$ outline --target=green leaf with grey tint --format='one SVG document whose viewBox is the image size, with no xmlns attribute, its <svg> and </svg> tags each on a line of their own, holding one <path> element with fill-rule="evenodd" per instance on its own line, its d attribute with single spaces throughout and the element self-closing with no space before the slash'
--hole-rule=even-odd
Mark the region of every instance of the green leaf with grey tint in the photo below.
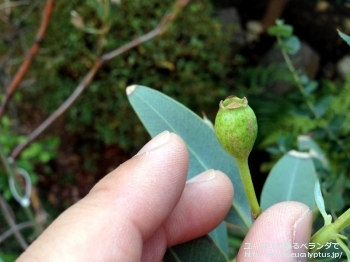
<svg viewBox="0 0 350 262">
<path fill-rule="evenodd" d="M 283 40 L 283 42 L 285 46 L 288 53 L 288 54 L 293 55 L 297 53 L 300 49 L 301 47 L 301 43 L 298 37 L 294 36 L 292 36 Z"/>
<path fill-rule="evenodd" d="M 209 235 L 214 242 L 217 243 L 217 244 L 225 254 L 227 254 L 229 253 L 228 246 L 228 238 L 227 227 L 226 222 L 223 221 L 216 229 L 209 233 Z"/>
<path fill-rule="evenodd" d="M 321 190 L 320 184 L 318 180 L 316 180 L 314 192 L 315 197 L 315 201 L 318 208 L 320 212 L 324 219 L 325 225 L 327 225 L 331 224 L 332 219 L 331 215 L 329 215 L 326 213 L 325 206 Z"/>
<path fill-rule="evenodd" d="M 283 20 L 278 20 L 277 19 L 276 24 L 277 25 L 269 27 L 267 31 L 269 35 L 273 36 L 277 36 L 285 38 L 291 37 L 293 32 L 293 27 L 289 25 L 285 25 Z"/>
<path fill-rule="evenodd" d="M 334 97 L 330 95 L 331 96 L 326 96 L 322 98 L 319 101 L 318 100 L 314 106 L 314 108 L 318 116 L 318 117 L 322 117 L 327 110 L 331 104 L 333 100 Z"/>
<path fill-rule="evenodd" d="M 326 195 L 324 196 L 324 200 L 326 205 L 328 209 L 337 212 L 339 212 L 343 210 L 345 205 L 344 198 L 342 194 L 342 192 L 332 192 L 334 191 L 330 192 Z"/>
<path fill-rule="evenodd" d="M 189 242 L 172 247 L 167 250 L 163 258 L 162 262 L 196 262 L 200 261 L 205 262 L 205 261 L 212 262 L 228 262 L 229 260 L 222 251 L 215 244 L 208 236 L 204 236 Z"/>
<path fill-rule="evenodd" d="M 307 83 L 305 87 L 305 94 L 309 96 L 313 92 L 317 89 L 319 84 L 318 83 L 317 81 L 311 81 Z"/>
<path fill-rule="evenodd" d="M 310 136 L 304 135 L 299 135 L 297 139 L 298 143 L 298 147 L 299 151 L 306 151 L 310 154 L 312 158 L 318 159 L 322 165 L 324 169 L 328 170 L 330 169 L 328 159 L 327 159 L 325 154 L 321 148 L 318 145 Z"/>
<path fill-rule="evenodd" d="M 350 46 L 350 36 L 346 35 L 346 34 L 341 32 L 341 31 L 338 30 L 338 33 L 341 38 Z"/>
<path fill-rule="evenodd" d="M 332 131 L 333 132 L 337 133 L 340 129 L 346 119 L 346 116 L 344 115 L 336 115 L 329 121 L 328 128 L 328 129 Z"/>
<path fill-rule="evenodd" d="M 205 121 L 181 104 L 160 92 L 144 86 L 131 86 L 127 88 L 128 98 L 136 113 L 145 127 L 152 137 L 166 130 L 178 134 L 186 143 L 189 153 L 189 158 L 190 162 L 189 166 L 188 179 L 189 179 L 206 170 L 211 169 L 220 170 L 227 174 L 235 186 L 235 195 L 234 202 L 230 211 L 231 215 L 226 218 L 226 221 L 234 224 L 246 230 L 251 226 L 251 220 L 249 206 L 242 184 L 236 164 L 232 157 L 221 147 L 215 135 L 214 131 Z M 227 235 L 217 229 L 218 231 L 210 234 L 217 236 L 213 239 L 220 246 L 222 250 L 227 250 Z"/>
<path fill-rule="evenodd" d="M 304 153 L 293 150 L 283 156 L 276 164 L 271 171 L 264 185 L 261 196 L 261 206 L 263 210 L 277 203 L 285 201 L 298 201 L 304 203 L 311 209 L 315 208 L 314 192 L 314 188 L 317 177 L 311 156 L 307 153 Z"/>
</svg>

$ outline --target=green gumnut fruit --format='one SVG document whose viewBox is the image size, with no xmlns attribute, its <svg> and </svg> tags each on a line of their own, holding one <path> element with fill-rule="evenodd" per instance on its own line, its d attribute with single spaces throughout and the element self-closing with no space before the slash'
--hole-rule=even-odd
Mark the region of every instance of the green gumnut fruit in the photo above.
<svg viewBox="0 0 350 262">
<path fill-rule="evenodd" d="M 256 117 L 254 111 L 250 107 L 246 98 L 241 99 L 235 96 L 229 96 L 219 104 L 220 108 L 215 119 L 215 129 L 216 135 L 222 147 L 236 159 L 247 159 L 253 147 L 257 134 L 258 127 Z"/>
</svg>

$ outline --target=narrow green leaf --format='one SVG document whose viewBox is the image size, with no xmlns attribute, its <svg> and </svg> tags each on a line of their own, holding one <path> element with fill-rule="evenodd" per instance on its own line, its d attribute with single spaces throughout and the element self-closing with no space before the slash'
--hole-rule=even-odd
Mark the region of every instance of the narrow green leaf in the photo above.
<svg viewBox="0 0 350 262">
<path fill-rule="evenodd" d="M 269 153 L 273 155 L 278 155 L 282 154 L 282 152 L 279 148 L 271 146 L 272 147 L 267 147 L 265 150 Z"/>
<path fill-rule="evenodd" d="M 314 116 L 314 115 L 310 109 L 306 108 L 295 108 L 290 111 L 292 113 L 290 114 L 301 116 L 305 116 L 311 118 L 315 117 Z"/>
<path fill-rule="evenodd" d="M 224 253 L 224 254 L 228 254 L 229 253 L 228 246 L 228 240 L 227 227 L 226 222 L 222 222 L 216 229 L 209 233 L 209 235 L 214 242 L 217 243 L 220 248 Z"/>
<path fill-rule="evenodd" d="M 320 212 L 324 219 L 325 225 L 327 225 L 331 224 L 332 218 L 331 216 L 326 213 L 324 201 L 321 190 L 320 184 L 318 180 L 316 180 L 314 192 L 315 197 L 315 201 L 318 208 Z"/>
<path fill-rule="evenodd" d="M 339 30 L 337 30 L 340 37 L 350 46 L 350 36 L 349 36 L 344 33 L 343 33 Z"/>
<path fill-rule="evenodd" d="M 335 115 L 330 121 L 328 126 L 328 130 L 329 129 L 334 132 L 338 132 L 340 129 L 342 125 L 346 119 L 346 116 L 344 115 Z"/>
<path fill-rule="evenodd" d="M 319 117 L 322 117 L 327 110 L 331 104 L 333 100 L 334 97 L 330 95 L 322 98 L 316 103 L 314 107 Z"/>
<path fill-rule="evenodd" d="M 311 210 L 315 207 L 314 193 L 314 186 L 317 178 L 316 173 L 311 156 L 307 153 L 303 153 L 293 150 L 291 150 L 278 161 L 269 174 L 262 191 L 261 200 L 261 206 L 263 210 L 277 203 L 290 200 L 291 201 L 298 201 L 308 205 Z"/>
<path fill-rule="evenodd" d="M 165 262 L 199 262 L 197 261 L 206 262 L 228 262 L 229 260 L 222 251 L 215 244 L 210 238 L 209 236 L 204 236 L 190 242 L 186 242 L 186 243 L 175 246 L 168 249 L 165 254 L 162 261 Z"/>
<path fill-rule="evenodd" d="M 319 128 L 315 128 L 313 131 L 313 135 L 314 139 L 320 140 L 324 139 L 328 135 L 325 129 L 323 128 L 317 127 Z"/>
<path fill-rule="evenodd" d="M 153 137 L 165 130 L 173 132 L 179 135 L 185 142 L 188 148 L 190 162 L 189 166 L 188 179 L 189 179 L 206 170 L 211 169 L 220 170 L 227 174 L 235 186 L 235 196 L 233 206 L 230 213 L 234 213 L 227 221 L 241 227 L 246 230 L 251 226 L 251 220 L 249 206 L 242 184 L 236 164 L 232 157 L 221 147 L 212 128 L 198 116 L 181 104 L 160 92 L 144 86 L 131 86 L 127 88 L 128 98 L 137 115 L 149 133 Z"/>
<path fill-rule="evenodd" d="M 306 95 L 310 95 L 312 92 L 316 90 L 318 86 L 318 82 L 316 81 L 311 81 L 307 83 L 305 87 L 305 91 Z"/>
<path fill-rule="evenodd" d="M 344 210 L 345 204 L 344 199 L 344 195 L 341 193 L 343 192 L 328 192 L 330 193 L 324 196 L 324 201 L 327 207 L 327 209 L 335 212 L 339 212 L 343 210 Z"/>
</svg>

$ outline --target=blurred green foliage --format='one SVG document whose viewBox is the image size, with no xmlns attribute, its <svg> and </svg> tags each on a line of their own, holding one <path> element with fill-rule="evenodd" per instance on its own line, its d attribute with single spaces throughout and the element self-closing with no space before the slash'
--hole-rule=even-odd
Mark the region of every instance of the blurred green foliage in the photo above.
<svg viewBox="0 0 350 262">
<path fill-rule="evenodd" d="M 24 150 L 20 156 L 16 161 L 16 165 L 21 168 L 27 171 L 30 177 L 31 181 L 34 185 L 38 182 L 38 175 L 35 170 L 36 165 L 41 163 L 46 164 L 52 159 L 57 156 L 57 150 L 59 143 L 59 139 L 56 137 L 49 137 L 33 143 L 29 147 Z M 14 124 L 7 116 L 3 116 L 0 121 L 1 132 L 0 139 L 0 144 L 5 154 L 8 155 L 13 148 L 17 145 L 24 142 L 26 138 L 24 135 L 15 136 Z M 6 200 L 10 200 L 12 196 L 9 186 L 8 180 L 8 176 L 5 172 L 5 170 L 1 168 L 0 171 L 0 192 Z M 43 170 L 48 174 L 50 173 L 50 169 L 48 165 L 45 166 L 47 167 Z"/>
<path fill-rule="evenodd" d="M 209 0 L 202 1 L 194 0 L 180 14 L 168 32 L 124 54 L 105 64 L 86 91 L 66 115 L 67 131 L 77 134 L 82 138 L 99 140 L 107 144 L 116 143 L 125 149 L 139 147 L 148 137 L 139 121 L 131 110 L 126 98 L 125 89 L 130 84 L 140 84 L 153 87 L 173 97 L 196 112 L 207 111 L 217 108 L 218 101 L 225 96 L 227 85 L 224 80 L 229 49 L 228 40 L 222 33 L 220 24 L 212 19 L 213 10 Z M 77 12 L 84 21 L 85 26 L 91 28 L 100 28 L 104 22 L 95 0 L 85 1 L 74 0 L 70 2 L 59 0 L 56 4 L 50 27 L 30 74 L 35 76 L 36 80 L 35 84 L 27 89 L 27 98 L 34 102 L 40 100 L 38 106 L 47 114 L 53 111 L 66 99 L 93 64 L 100 45 L 100 35 L 87 33 L 74 27 L 71 22 L 71 10 Z M 111 27 L 102 44 L 104 52 L 113 50 L 146 33 L 155 28 L 161 19 L 172 8 L 173 0 L 154 0 L 146 1 L 137 0 L 133 1 L 121 1 L 120 5 L 112 4 L 110 19 Z M 34 12 L 26 21 L 34 29 L 40 19 L 40 12 Z"/>
<path fill-rule="evenodd" d="M 284 46 L 285 41 L 285 37 L 297 37 L 292 35 L 293 31 L 290 31 L 291 26 L 285 25 L 281 20 L 269 33 L 276 36 L 281 48 L 281 52 L 284 52 L 285 61 L 294 77 L 294 83 L 297 88 L 286 96 L 283 100 L 285 104 L 286 114 L 282 115 L 274 122 L 275 128 L 270 130 L 269 134 L 265 135 L 260 147 L 265 148 L 268 152 L 274 156 L 272 162 L 266 163 L 261 167 L 265 172 L 270 169 L 275 161 L 284 154 L 295 147 L 300 138 L 299 135 L 307 135 L 313 138 L 321 147 L 330 163 L 326 165 L 319 159 L 315 158 L 315 164 L 322 187 L 327 210 L 331 212 L 340 212 L 349 208 L 350 194 L 350 178 L 349 174 L 350 168 L 350 139 L 348 135 L 350 131 L 349 121 L 350 99 L 349 101 L 350 89 L 350 76 L 344 81 L 338 80 L 338 81 L 323 79 L 310 80 L 303 72 L 296 71 L 293 67 L 293 61 L 289 60 L 288 55 L 289 49 Z M 286 36 L 282 33 L 286 31 L 290 32 Z M 285 26 L 287 30 L 283 30 Z"/>
<path fill-rule="evenodd" d="M 106 63 L 99 71 L 84 93 L 65 115 L 57 130 L 51 130 L 53 135 L 62 138 L 61 148 L 65 148 L 67 141 L 72 144 L 67 147 L 77 147 L 77 151 L 87 155 L 84 165 L 90 167 L 95 165 L 91 161 L 100 160 L 102 144 L 116 144 L 131 153 L 139 148 L 149 137 L 144 128 L 131 108 L 125 93 L 125 88 L 132 84 L 148 85 L 165 93 L 181 102 L 196 112 L 205 112 L 208 116 L 215 114 L 220 99 L 225 96 L 228 88 L 224 78 L 229 70 L 229 38 L 223 35 L 220 24 L 212 18 L 213 9 L 209 0 L 193 0 L 176 19 L 174 23 L 166 33 L 121 55 Z M 38 125 L 40 121 L 57 109 L 72 93 L 100 55 L 114 50 L 147 33 L 156 27 L 164 15 L 170 12 L 175 1 L 171 0 L 130 1 L 88 0 L 75 0 L 69 1 L 57 0 L 48 30 L 38 52 L 17 93 L 7 109 L 6 116 L 1 119 L 0 142 L 7 155 L 17 145 L 25 140 L 25 135 Z M 0 23 L 0 89 L 2 94 L 25 57 L 29 48 L 35 41 L 35 36 L 39 27 L 45 0 L 17 6 L 11 9 L 11 15 L 5 19 L 6 23 Z M 59 138 L 41 139 L 31 144 L 21 155 L 16 164 L 28 171 L 34 185 L 38 180 L 39 176 L 36 171 L 50 173 L 49 161 L 57 156 Z M 13 204 L 6 174 L 0 169 L 0 192 L 9 203 Z M 15 239 L 6 240 L 6 251 L 13 251 Z M 22 221 L 26 216 L 14 205 L 18 221 Z M 95 158 L 91 152 L 95 152 L 100 158 Z M 69 141 L 70 137 L 79 141 Z M 48 208 L 50 215 L 55 214 Z M 38 163 L 45 163 L 37 168 Z M 57 181 L 58 185 L 63 181 Z"/>
</svg>

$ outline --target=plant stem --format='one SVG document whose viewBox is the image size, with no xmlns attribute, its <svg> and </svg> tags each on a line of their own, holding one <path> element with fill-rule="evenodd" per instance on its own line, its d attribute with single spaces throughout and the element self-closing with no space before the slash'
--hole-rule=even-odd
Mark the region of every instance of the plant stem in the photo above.
<svg viewBox="0 0 350 262">
<path fill-rule="evenodd" d="M 236 158 L 236 160 L 240 174 L 244 189 L 250 205 L 252 218 L 255 220 L 261 213 L 261 209 L 258 202 L 255 192 L 250 172 L 247 158 L 239 159 Z"/>
<path fill-rule="evenodd" d="M 28 221 L 20 224 L 15 225 L 15 224 L 9 229 L 7 231 L 0 235 L 0 244 L 4 242 L 5 240 L 11 236 L 16 234 L 16 232 L 18 232 L 23 229 L 27 228 L 32 227 L 32 222 Z M 25 249 L 29 246 L 25 243 L 25 246 L 22 248 Z M 0 200 L 0 204 L 2 200 L 3 201 L 5 200 L 0 199 Z"/>
<path fill-rule="evenodd" d="M 350 251 L 346 244 L 343 241 L 341 237 L 337 236 L 336 237 L 335 239 L 336 241 L 343 250 L 345 253 L 347 257 L 347 261 L 350 261 Z"/>
<path fill-rule="evenodd" d="M 13 211 L 6 202 L 0 194 L 0 208 L 5 219 L 10 227 L 10 230 L 12 230 L 13 234 L 19 244 L 23 250 L 27 249 L 28 245 L 24 238 L 20 232 L 16 224 L 14 219 L 11 214 L 13 214 Z"/>
<path fill-rule="evenodd" d="M 315 118 L 316 119 L 320 119 L 321 117 L 320 116 L 315 109 L 315 107 L 306 94 L 306 92 L 303 84 L 287 52 L 284 48 L 281 48 L 281 52 L 287 66 L 289 70 L 293 76 L 295 82 L 300 92 L 304 98 L 307 105 L 310 110 Z M 341 149 L 344 152 L 348 159 L 350 159 L 350 152 L 344 147 L 344 143 L 339 139 L 335 136 L 334 140 Z M 322 128 L 325 130 L 329 137 L 333 137 L 334 135 L 333 131 L 331 130 L 327 127 L 328 126 Z M 277 40 L 279 44 L 282 44 L 282 38 L 278 36 L 277 35 Z"/>
<path fill-rule="evenodd" d="M 350 225 L 350 208 L 345 212 L 336 220 L 331 224 L 329 225 L 325 225 L 314 234 L 311 239 L 311 243 L 316 243 L 322 245 L 326 244 L 326 243 L 335 239 L 339 232 L 345 228 Z M 314 252 L 318 249 L 312 249 L 311 252 Z"/>
<path fill-rule="evenodd" d="M 44 38 L 47 29 L 50 21 L 54 6 L 55 0 L 47 0 L 44 10 L 42 21 L 34 42 L 29 51 L 25 59 L 15 75 L 12 80 L 10 84 L 7 88 L 5 97 L 4 101 L 0 104 L 0 118 L 2 117 L 5 111 L 7 105 L 17 89 L 17 88 L 28 70 L 35 56 L 38 52 L 41 43 Z"/>
<path fill-rule="evenodd" d="M 314 106 L 307 97 L 305 91 L 304 87 L 296 70 L 287 52 L 284 48 L 281 49 L 282 55 L 283 57 L 289 70 L 292 74 L 295 82 L 301 93 L 305 99 L 308 107 L 315 117 L 316 118 L 317 118 L 318 120 L 319 116 L 314 107 Z M 282 40 L 281 37 L 277 37 L 277 40 L 279 44 L 282 44 Z"/>
</svg>

